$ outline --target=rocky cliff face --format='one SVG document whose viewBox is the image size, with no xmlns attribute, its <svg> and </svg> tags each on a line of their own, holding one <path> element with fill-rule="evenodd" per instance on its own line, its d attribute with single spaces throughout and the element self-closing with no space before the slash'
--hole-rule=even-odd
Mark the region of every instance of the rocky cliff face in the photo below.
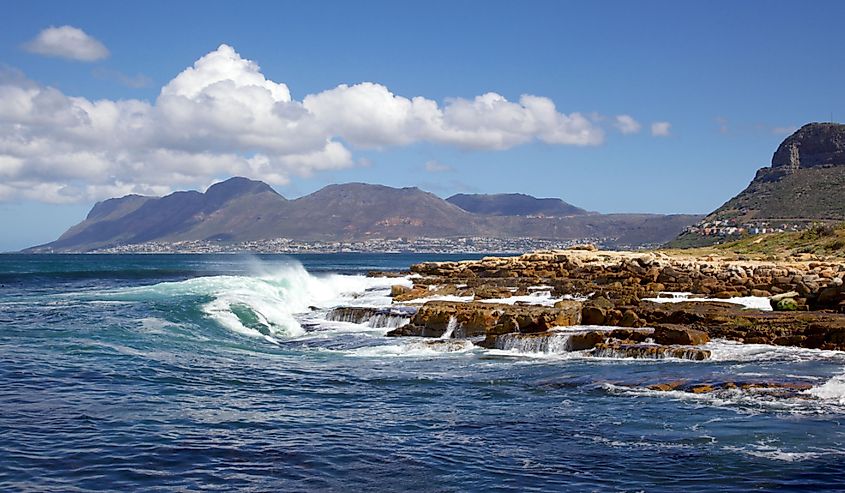
<svg viewBox="0 0 845 493">
<path fill-rule="evenodd" d="M 792 170 L 828 165 L 845 165 L 845 125 L 833 123 L 811 123 L 802 127 L 782 142 L 774 154 L 772 161 L 772 168 L 776 168 Z"/>
</svg>

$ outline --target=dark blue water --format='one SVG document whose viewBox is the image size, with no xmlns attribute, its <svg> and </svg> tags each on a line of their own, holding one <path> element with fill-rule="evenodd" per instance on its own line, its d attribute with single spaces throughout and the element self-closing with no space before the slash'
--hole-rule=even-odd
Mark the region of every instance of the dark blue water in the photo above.
<svg viewBox="0 0 845 493">
<path fill-rule="evenodd" d="M 371 270 L 405 269 L 413 262 L 450 256 L 337 254 L 297 257 L 309 274 L 282 256 L 0 256 L 0 490 L 16 491 L 148 490 L 345 491 L 650 491 L 845 490 L 845 357 L 844 353 L 712 343 L 715 361 L 593 359 L 579 354 L 539 354 L 481 350 L 465 344 L 436 348 L 412 339 L 385 339 L 385 329 L 323 320 L 330 306 L 382 304 L 392 280 L 368 280 L 356 275 Z M 678 379 L 715 382 L 733 379 L 778 379 L 813 383 L 815 389 L 787 397 L 741 391 L 702 395 L 644 390 L 641 386 Z"/>
</svg>

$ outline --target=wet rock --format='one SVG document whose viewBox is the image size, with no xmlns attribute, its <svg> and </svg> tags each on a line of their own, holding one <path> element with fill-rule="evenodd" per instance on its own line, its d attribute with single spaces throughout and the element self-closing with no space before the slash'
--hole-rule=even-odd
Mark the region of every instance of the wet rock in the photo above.
<svg viewBox="0 0 845 493">
<path fill-rule="evenodd" d="M 631 310 L 626 310 L 623 314 L 621 319 L 619 320 L 618 325 L 624 327 L 641 327 L 645 325 L 645 322 L 640 319 L 635 311 Z"/>
<path fill-rule="evenodd" d="M 407 324 L 386 332 L 386 337 L 401 337 L 405 336 L 422 337 L 439 337 L 443 333 L 433 330 L 427 329 L 423 326 L 419 326 L 411 324 Z"/>
<path fill-rule="evenodd" d="M 645 328 L 629 328 L 625 329 L 614 329 L 608 333 L 608 338 L 617 340 L 617 341 L 629 343 L 635 343 L 644 342 L 648 339 L 652 338 L 653 333 L 653 329 Z"/>
<path fill-rule="evenodd" d="M 660 324 L 675 324 L 705 332 L 711 337 L 770 344 L 774 342 L 829 349 L 845 349 L 845 319 L 834 311 L 845 313 L 845 292 L 841 289 L 845 262 L 800 257 L 793 261 L 764 261 L 730 260 L 716 256 L 693 258 L 650 252 L 613 252 L 582 250 L 545 250 L 514 257 L 488 257 L 475 261 L 431 263 L 418 264 L 411 269 L 422 276 L 414 281 L 419 285 L 401 297 L 428 297 L 447 284 L 450 290 L 463 296 L 474 294 L 484 297 L 505 297 L 504 291 L 526 293 L 529 286 L 544 284 L 552 286 L 554 295 L 598 293 L 595 297 L 582 305 L 576 318 L 585 324 L 638 327 Z M 701 303 L 697 307 L 686 303 L 668 303 L 663 306 L 640 300 L 657 295 L 657 291 L 685 291 L 723 297 L 786 293 L 797 303 L 799 310 L 764 313 L 729 304 Z M 488 334 L 543 332 L 556 325 L 570 325 L 577 322 L 558 323 L 552 316 L 536 316 L 514 311 L 517 307 L 510 307 L 495 316 L 476 315 L 473 323 L 465 324 L 469 333 Z M 426 331 L 436 334 L 438 330 L 430 323 Z M 805 308 L 828 311 L 806 312 Z M 565 304 L 555 308 L 566 310 Z"/>
<path fill-rule="evenodd" d="M 394 295 L 393 297 L 394 301 L 399 302 L 412 301 L 417 299 L 426 297 L 431 296 L 431 292 L 429 289 L 415 286 L 415 287 L 403 293 Z"/>
<path fill-rule="evenodd" d="M 705 332 L 680 325 L 672 324 L 656 324 L 652 336 L 653 340 L 658 344 L 667 345 L 699 345 L 706 344 L 711 339 Z"/>
<path fill-rule="evenodd" d="M 708 359 L 711 355 L 711 351 L 689 346 L 671 346 L 650 344 L 601 343 L 596 345 L 591 354 L 597 357 L 622 358 L 650 359 L 678 358 L 698 361 Z"/>
<path fill-rule="evenodd" d="M 390 296 L 394 298 L 411 292 L 411 288 L 407 286 L 401 285 L 392 285 L 391 288 Z"/>
<path fill-rule="evenodd" d="M 513 293 L 509 288 L 503 287 L 480 286 L 474 290 L 474 299 L 497 299 L 510 298 Z"/>
<path fill-rule="evenodd" d="M 606 339 L 608 335 L 606 332 L 592 331 L 571 334 L 569 338 L 569 347 L 571 351 L 580 351 L 594 348 L 598 344 L 603 343 Z"/>
<path fill-rule="evenodd" d="M 739 306 L 727 303 L 693 302 L 665 303 L 642 302 L 636 309 L 640 318 L 646 321 L 648 326 L 655 326 L 661 324 L 678 324 L 704 332 L 711 338 L 719 338 L 747 342 L 773 344 L 777 340 L 781 343 L 803 347 L 827 349 L 845 349 L 845 315 L 836 313 L 802 311 L 788 312 L 765 312 L 753 310 L 746 310 Z"/>
<path fill-rule="evenodd" d="M 768 395 L 776 397 L 803 397 L 802 392 L 812 388 L 812 384 L 807 382 L 787 381 L 737 381 L 703 382 L 691 382 L 683 380 L 677 380 L 668 382 L 646 385 L 647 389 L 659 391 L 678 391 L 699 394 L 715 393 L 725 391 L 764 392 Z"/>
<path fill-rule="evenodd" d="M 567 300 L 565 304 L 555 307 L 513 305 L 492 303 L 435 301 L 428 302 L 419 308 L 409 324 L 417 329 L 406 328 L 401 335 L 410 335 L 409 331 L 427 337 L 440 337 L 446 330 L 452 318 L 456 324 L 454 337 L 471 337 L 487 335 L 488 333 L 499 334 L 517 331 L 523 333 L 545 332 L 554 327 L 575 325 L 580 322 L 581 312 L 581 302 Z"/>
<path fill-rule="evenodd" d="M 684 385 L 687 382 L 683 380 L 678 380 L 656 384 L 648 385 L 647 388 L 651 390 L 664 391 L 669 391 L 676 390 Z"/>
<path fill-rule="evenodd" d="M 395 306 L 382 308 L 366 307 L 338 307 L 331 310 L 326 316 L 326 320 L 370 325 L 369 326 L 375 328 L 395 328 L 407 324 L 416 311 L 414 307 Z"/>
<path fill-rule="evenodd" d="M 478 343 L 481 347 L 490 349 L 517 350 L 528 353 L 559 353 L 588 350 L 605 341 L 608 333 L 597 331 L 575 332 L 546 331 L 537 333 L 522 333 L 488 334 L 484 340 Z"/>
<path fill-rule="evenodd" d="M 606 310 L 597 306 L 585 306 L 582 311 L 582 323 L 586 325 L 603 325 L 607 319 L 607 315 Z"/>
<path fill-rule="evenodd" d="M 364 323 L 377 314 L 379 310 L 378 308 L 366 307 L 338 307 L 331 310 L 326 316 L 326 320 L 333 321 L 338 321 L 354 323 Z"/>
</svg>

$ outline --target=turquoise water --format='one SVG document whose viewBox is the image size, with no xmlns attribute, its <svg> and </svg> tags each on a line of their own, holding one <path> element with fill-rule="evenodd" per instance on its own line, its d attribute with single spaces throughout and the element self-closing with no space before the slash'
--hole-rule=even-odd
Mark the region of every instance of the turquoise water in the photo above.
<svg viewBox="0 0 845 493">
<path fill-rule="evenodd" d="M 392 280 L 363 278 L 367 270 L 399 270 L 421 260 L 449 259 L 455 256 L 341 254 L 302 256 L 0 256 L 0 489 L 10 491 L 173 490 L 320 491 L 650 491 L 845 490 L 845 353 L 713 342 L 713 361 L 593 359 L 585 355 L 481 350 L 470 345 L 430 346 L 413 339 L 385 338 L 387 328 L 325 320 L 334 305 L 384 306 Z M 703 382 L 771 380 L 812 383 L 814 389 L 784 398 L 761 392 L 727 391 L 705 395 L 644 390 L 642 386 L 681 378 Z"/>
</svg>

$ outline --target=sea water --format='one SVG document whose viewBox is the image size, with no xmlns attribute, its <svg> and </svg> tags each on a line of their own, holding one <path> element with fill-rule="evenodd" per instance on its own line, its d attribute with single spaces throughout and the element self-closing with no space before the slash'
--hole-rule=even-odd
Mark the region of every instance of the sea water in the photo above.
<svg viewBox="0 0 845 493">
<path fill-rule="evenodd" d="M 715 341 L 707 344 L 714 357 L 707 361 L 600 358 L 566 350 L 566 344 L 513 343 L 504 350 L 484 350 L 466 341 L 384 337 L 385 332 L 408 317 L 407 311 L 389 311 L 391 284 L 412 284 L 412 278 L 365 278 L 369 270 L 401 270 L 418 261 L 474 258 L 466 255 L 339 254 L 291 256 L 179 255 L 0 255 L 0 490 L 59 491 L 107 490 L 388 491 L 648 491 L 845 490 L 845 353 Z M 702 394 L 648 390 L 649 385 L 681 379 L 696 382 L 789 380 L 813 385 L 786 398 L 767 391 L 726 390 Z M 359 323 L 328 319 L 338 305 L 385 309 Z"/>
</svg>

